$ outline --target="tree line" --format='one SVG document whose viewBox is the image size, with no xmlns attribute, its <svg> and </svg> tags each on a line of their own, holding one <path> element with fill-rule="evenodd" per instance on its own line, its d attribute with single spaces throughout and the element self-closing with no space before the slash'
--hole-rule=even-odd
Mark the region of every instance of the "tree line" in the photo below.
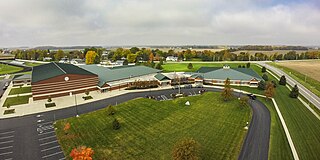
<svg viewBox="0 0 320 160">
<path fill-rule="evenodd" d="M 189 49 L 181 51 L 177 51 L 173 50 L 163 51 L 159 49 L 153 49 L 133 47 L 129 49 L 122 48 L 118 48 L 114 50 L 108 51 L 104 56 L 103 53 L 107 49 L 101 48 L 86 48 L 82 51 L 78 50 L 69 51 L 57 50 L 54 51 L 50 50 L 33 49 L 25 50 L 16 50 L 12 51 L 12 55 L 13 53 L 17 59 L 35 60 L 43 60 L 43 58 L 48 57 L 52 58 L 52 60 L 57 61 L 65 57 L 70 59 L 77 58 L 82 59 L 86 58 L 86 54 L 90 51 L 96 52 L 93 55 L 94 58 L 93 63 L 99 63 L 104 60 L 110 60 L 114 61 L 118 60 L 125 59 L 130 63 L 152 61 L 156 61 L 165 60 L 165 58 L 169 56 L 173 56 L 178 57 L 178 60 L 186 60 L 186 61 L 195 59 L 203 61 L 254 61 L 277 60 L 290 60 L 313 59 L 320 59 L 320 51 L 307 51 L 302 53 L 298 53 L 295 51 L 290 51 L 284 54 L 276 53 L 272 54 L 268 53 L 257 52 L 254 54 L 250 54 L 247 52 L 233 53 L 234 49 L 229 49 L 215 52 L 208 50 L 198 51 Z"/>
</svg>

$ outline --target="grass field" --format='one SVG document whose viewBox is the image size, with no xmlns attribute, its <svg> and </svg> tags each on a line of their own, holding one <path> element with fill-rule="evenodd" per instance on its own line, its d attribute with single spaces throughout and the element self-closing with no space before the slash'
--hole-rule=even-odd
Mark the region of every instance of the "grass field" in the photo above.
<svg viewBox="0 0 320 160">
<path fill-rule="evenodd" d="M 9 93 L 9 95 L 21 94 L 26 93 L 30 93 L 31 91 L 31 87 L 22 87 L 20 88 L 12 88 Z"/>
<path fill-rule="evenodd" d="M 271 63 L 267 63 L 269 64 L 276 67 L 281 69 L 286 73 L 303 85 L 311 91 L 318 96 L 320 96 L 320 63 L 319 59 L 314 61 L 309 61 L 291 62 Z"/>
<path fill-rule="evenodd" d="M 42 63 L 38 63 L 28 62 L 23 63 L 27 66 L 31 66 L 30 67 L 42 65 Z"/>
<path fill-rule="evenodd" d="M 245 108 L 240 108 L 239 103 L 236 99 L 225 103 L 222 101 L 219 93 L 207 93 L 203 95 L 178 99 L 170 101 L 156 101 L 142 98 L 129 101 L 114 107 L 117 111 L 114 117 L 107 115 L 105 108 L 101 110 L 80 116 L 80 118 L 70 118 L 58 121 L 55 126 L 57 128 L 56 133 L 65 155 L 68 155 L 73 147 L 81 145 L 92 147 L 95 152 L 93 159 L 171 159 L 171 155 L 174 144 L 180 139 L 186 137 L 191 137 L 201 144 L 201 159 L 237 159 L 246 133 L 244 129 L 246 121 L 251 120 L 251 115 L 249 107 Z M 120 121 L 121 126 L 120 130 L 113 130 L 111 124 L 115 117 Z M 66 122 L 71 123 L 71 128 L 67 136 L 63 130 Z M 192 106 L 185 106 L 184 104 L 188 99 Z"/>
<path fill-rule="evenodd" d="M 23 104 L 27 104 L 29 102 L 29 98 L 32 96 L 30 95 L 26 96 L 24 96 L 12 97 L 6 98 L 5 103 L 4 101 L 3 107 L 6 107 L 8 103 L 9 105 L 10 103 L 10 106 L 18 105 Z"/>
<path fill-rule="evenodd" d="M 18 67 L 17 67 L 9 65 L 4 64 L 0 64 L 0 74 L 7 74 L 19 71 L 23 69 L 24 68 Z"/>
<path fill-rule="evenodd" d="M 311 160 L 320 158 L 320 122 L 301 102 L 297 99 L 293 99 L 288 96 L 290 92 L 285 86 L 278 85 L 276 89 L 275 99 L 282 114 L 284 118 L 298 153 L 300 159 Z M 254 65 L 252 67 L 255 71 L 261 75 L 261 69 Z M 273 80 L 278 81 L 270 75 L 269 75 L 269 80 Z M 280 148 L 276 146 L 276 150 L 279 150 Z M 273 150 L 272 147 L 269 149 Z M 272 151 L 275 152 L 277 151 Z"/>
<path fill-rule="evenodd" d="M 244 63 L 195 63 L 191 62 L 193 66 L 193 69 L 187 69 L 188 63 L 167 63 L 163 65 L 162 65 L 164 73 L 165 72 L 171 72 L 175 71 L 178 72 L 194 72 L 200 68 L 201 67 L 220 67 L 222 68 L 224 64 L 228 64 L 231 68 L 237 68 L 239 64 L 240 65 L 247 65 Z"/>
</svg>

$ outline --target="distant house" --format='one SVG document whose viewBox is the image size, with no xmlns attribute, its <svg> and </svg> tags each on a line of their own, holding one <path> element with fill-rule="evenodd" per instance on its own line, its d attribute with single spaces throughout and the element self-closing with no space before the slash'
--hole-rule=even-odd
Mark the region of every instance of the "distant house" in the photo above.
<svg viewBox="0 0 320 160">
<path fill-rule="evenodd" d="M 124 62 L 124 60 L 117 60 L 115 63 L 115 65 L 122 66 Z"/>
<path fill-rule="evenodd" d="M 44 56 L 43 61 L 52 61 L 52 58 L 50 57 L 45 57 Z"/>
<path fill-rule="evenodd" d="M 169 55 L 166 59 L 166 61 L 178 61 L 178 57 L 170 56 Z"/>
<path fill-rule="evenodd" d="M 70 62 L 68 58 L 64 57 L 66 58 L 61 58 L 59 62 L 60 63 L 69 63 Z"/>
<path fill-rule="evenodd" d="M 73 59 L 69 62 L 72 64 L 78 65 L 81 64 L 85 64 L 85 61 L 81 59 Z"/>
</svg>

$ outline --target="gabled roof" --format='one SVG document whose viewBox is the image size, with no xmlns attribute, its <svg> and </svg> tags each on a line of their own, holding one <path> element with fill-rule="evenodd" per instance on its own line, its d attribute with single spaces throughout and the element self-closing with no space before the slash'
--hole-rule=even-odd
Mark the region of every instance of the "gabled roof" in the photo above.
<svg viewBox="0 0 320 160">
<path fill-rule="evenodd" d="M 239 71 L 234 69 L 220 69 L 205 73 L 204 74 L 204 78 L 207 79 L 221 79 L 223 80 L 228 78 L 232 80 L 248 80 L 248 81 L 252 79 L 252 78 L 256 78 L 257 80 L 261 80 L 261 77 L 258 75 L 252 75 L 254 74 L 250 72 L 252 71 L 248 71 L 242 70 L 242 72 Z M 250 70 L 252 69 L 245 68 L 244 69 Z"/>
<path fill-rule="evenodd" d="M 90 72 L 97 74 L 99 77 L 99 84 L 98 84 L 100 87 L 104 85 L 106 83 L 118 80 L 126 79 L 128 78 L 141 76 L 160 72 L 160 70 L 144 66 L 138 66 L 118 67 L 120 68 L 116 67 L 111 69 L 103 66 L 93 65 L 82 65 L 78 67 L 80 67 Z"/>
<path fill-rule="evenodd" d="M 81 68 L 77 66 L 71 64 L 61 63 L 52 62 L 52 63 L 45 64 L 33 67 L 32 76 L 32 83 L 48 79 L 65 74 L 70 74 L 89 75 L 95 75 L 95 74 Z"/>
<path fill-rule="evenodd" d="M 220 69 L 222 68 L 220 67 L 201 67 L 195 72 L 200 73 L 205 73 L 213 71 Z"/>
<path fill-rule="evenodd" d="M 171 79 L 166 76 L 160 73 L 159 73 L 154 76 L 157 80 L 162 81 L 166 80 L 170 80 Z"/>
</svg>

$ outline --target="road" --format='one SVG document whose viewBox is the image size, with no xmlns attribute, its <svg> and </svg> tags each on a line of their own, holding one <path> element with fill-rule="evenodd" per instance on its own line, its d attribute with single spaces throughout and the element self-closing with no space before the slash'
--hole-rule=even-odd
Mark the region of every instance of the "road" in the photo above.
<svg viewBox="0 0 320 160">
<path fill-rule="evenodd" d="M 70 117 L 73 117 L 78 114 L 80 115 L 85 113 L 104 108 L 109 105 L 115 105 L 139 97 L 144 97 L 147 95 L 153 96 L 158 100 L 165 100 L 169 99 L 171 93 L 175 93 L 178 91 L 169 89 L 171 90 L 166 90 L 143 92 L 126 94 L 106 99 L 85 104 L 63 109 L 37 114 L 7 119 L 0 120 L 0 159 L 35 160 L 41 159 L 56 160 L 64 159 L 64 156 L 59 144 L 58 144 L 53 126 L 53 121 Z M 256 159 L 267 159 L 268 155 L 270 122 L 270 116 L 268 111 L 264 105 L 257 101 L 252 102 L 253 114 L 252 120 L 241 152 L 241 157 L 251 160 Z M 189 95 L 196 95 L 200 89 L 198 88 L 193 88 L 191 89 L 182 89 L 183 92 Z M 218 89 L 206 88 L 209 91 L 219 91 Z"/>
<path fill-rule="evenodd" d="M 278 76 L 281 77 L 283 75 L 285 75 L 287 81 L 287 85 L 288 84 L 291 86 L 297 85 L 299 89 L 299 94 L 301 94 L 303 96 L 310 102 L 320 110 L 320 98 L 305 87 L 301 84 L 292 78 L 292 77 L 281 70 L 277 68 L 267 64 L 266 62 L 255 62 L 262 66 L 264 66 L 268 69 L 274 73 Z"/>
<path fill-rule="evenodd" d="M 4 79 L 0 80 L 0 95 L 4 95 L 3 94 L 5 90 L 3 90 L 3 86 L 4 87 L 6 82 L 10 83 L 11 79 Z"/>
</svg>

